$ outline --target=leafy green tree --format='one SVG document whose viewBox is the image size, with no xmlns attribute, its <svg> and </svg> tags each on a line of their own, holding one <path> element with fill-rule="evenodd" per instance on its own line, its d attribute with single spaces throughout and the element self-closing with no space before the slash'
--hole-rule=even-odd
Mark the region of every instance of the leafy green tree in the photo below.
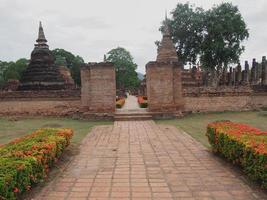
<svg viewBox="0 0 267 200">
<path fill-rule="evenodd" d="M 63 49 L 57 49 L 59 48 L 52 50 L 52 53 L 55 59 L 55 64 L 59 66 L 65 66 L 69 68 L 71 73 L 71 75 L 77 85 L 81 85 L 80 70 L 81 65 L 85 62 L 84 61 L 82 57 L 78 56 L 76 56 L 70 52 Z"/>
<path fill-rule="evenodd" d="M 114 63 L 116 70 L 116 84 L 118 89 L 125 89 L 129 90 L 134 89 L 138 86 L 140 82 L 138 78 L 137 73 L 135 70 L 137 69 L 137 64 L 134 63 L 133 58 L 130 53 L 130 52 L 125 49 L 121 47 L 119 47 L 109 51 L 107 54 L 107 61 Z"/>
<path fill-rule="evenodd" d="M 212 79 L 210 82 L 214 86 L 218 84 L 219 77 L 221 76 L 223 69 L 227 68 L 231 64 L 235 64 L 239 62 L 239 57 L 244 50 L 244 46 L 242 46 L 242 42 L 249 37 L 248 30 L 243 18 L 237 7 L 230 3 L 223 3 L 206 11 L 199 7 L 194 7 L 188 3 L 184 4 L 178 3 L 176 7 L 172 13 L 173 17 L 169 22 L 172 32 L 172 37 L 176 47 L 179 59 L 185 63 L 191 63 L 195 64 L 200 61 L 202 68 L 207 71 Z"/>
<path fill-rule="evenodd" d="M 9 79 L 13 79 L 20 80 L 22 76 L 22 74 L 26 69 L 28 65 L 28 60 L 24 58 L 22 58 L 14 62 L 6 62 L 0 61 L 0 84 L 2 85 L 6 83 Z"/>
<path fill-rule="evenodd" d="M 203 9 L 199 7 L 195 7 L 186 2 L 186 4 L 178 3 L 176 7 L 172 13 L 173 19 L 168 21 L 171 27 L 172 34 L 172 38 L 175 44 L 177 50 L 177 54 L 179 58 L 184 64 L 188 62 L 195 64 L 199 55 L 201 51 L 201 44 L 203 40 L 203 36 L 205 13 Z"/>
<path fill-rule="evenodd" d="M 222 4 L 207 11 L 206 14 L 205 25 L 204 40 L 201 46 L 201 53 L 200 60 L 203 66 L 210 73 L 212 78 L 210 83 L 215 87 L 218 83 L 219 77 L 221 76 L 223 69 L 227 69 L 228 65 L 231 64 L 238 63 L 240 56 L 245 49 L 241 44 L 243 40 L 247 39 L 249 35 L 247 27 L 237 6 L 234 6 L 230 3 L 222 3 Z"/>
</svg>

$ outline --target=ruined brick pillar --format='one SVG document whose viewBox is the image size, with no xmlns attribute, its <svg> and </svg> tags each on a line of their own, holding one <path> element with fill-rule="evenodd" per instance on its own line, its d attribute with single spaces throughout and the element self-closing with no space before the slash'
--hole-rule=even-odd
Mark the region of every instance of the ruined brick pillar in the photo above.
<svg viewBox="0 0 267 200">
<path fill-rule="evenodd" d="M 103 62 L 101 63 L 89 63 L 81 68 L 81 86 L 82 84 L 81 93 L 81 97 L 82 107 L 87 109 L 89 112 L 96 113 L 111 113 L 115 112 L 116 90 L 115 68 L 113 64 L 109 62 Z"/>
<path fill-rule="evenodd" d="M 233 85 L 236 85 L 236 68 L 233 68 L 232 74 L 233 72 L 232 77 Z"/>
<path fill-rule="evenodd" d="M 244 85 L 248 85 L 249 83 L 249 70 L 250 72 L 249 67 L 248 61 L 245 61 L 245 70 L 243 72 L 243 77 L 242 82 Z"/>
<path fill-rule="evenodd" d="M 257 69 L 256 68 L 257 64 L 256 59 L 253 59 L 251 71 L 251 77 L 250 81 L 252 85 L 255 85 L 257 82 Z"/>
<path fill-rule="evenodd" d="M 240 63 L 239 63 L 237 67 L 236 68 L 236 85 L 240 85 L 242 80 L 242 71 Z"/>
<path fill-rule="evenodd" d="M 220 81 L 220 85 L 226 85 L 227 83 L 227 68 L 223 68 L 222 76 Z"/>
<path fill-rule="evenodd" d="M 262 77 L 261 75 L 262 80 L 261 81 L 262 85 L 267 85 L 267 65 L 266 56 L 263 56 L 262 59 Z"/>
<path fill-rule="evenodd" d="M 230 86 L 233 85 L 233 69 L 234 68 L 230 67 L 229 72 L 229 80 L 228 78 L 229 82 L 228 83 Z"/>
<path fill-rule="evenodd" d="M 181 73 L 182 65 L 178 62 L 149 62 L 146 66 L 147 88 L 148 104 L 149 110 L 152 111 L 167 112 L 171 112 L 182 109 L 183 104 L 182 88 L 181 79 Z"/>
<path fill-rule="evenodd" d="M 158 50 L 157 60 L 154 62 L 149 62 L 146 66 L 146 74 L 148 103 L 148 107 L 150 111 L 164 112 L 174 112 L 182 110 L 184 104 L 182 92 L 181 72 L 183 65 L 178 60 L 176 50 L 172 41 L 168 24 L 166 18 L 164 26 L 163 37 Z"/>
</svg>

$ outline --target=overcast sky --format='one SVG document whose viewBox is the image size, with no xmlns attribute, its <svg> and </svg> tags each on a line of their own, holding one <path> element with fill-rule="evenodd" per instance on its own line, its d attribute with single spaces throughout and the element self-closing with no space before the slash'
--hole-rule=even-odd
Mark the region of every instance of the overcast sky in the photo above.
<svg viewBox="0 0 267 200">
<path fill-rule="evenodd" d="M 161 39 L 161 35 L 158 29 L 162 20 L 164 19 L 165 9 L 169 12 L 173 10 L 178 2 L 184 3 L 188 0 L 79 0 L 0 0 L 0 60 L 12 61 L 22 57 L 29 58 L 37 37 L 38 25 L 39 21 L 42 21 L 45 33 L 50 49 L 58 48 L 62 48 L 83 57 L 86 62 L 99 62 L 103 60 L 103 55 L 113 48 L 120 46 L 125 48 L 130 51 L 135 61 L 138 65 L 138 71 L 144 72 L 146 63 L 156 59 L 156 48 L 154 41 Z M 249 62 L 254 57 L 260 60 L 262 56 L 267 55 L 267 17 L 266 12 L 267 4 L 267 0 L 234 0 L 230 2 L 238 6 L 248 26 L 250 34 L 249 40 L 244 43 L 246 49 L 241 58 L 241 62 L 248 58 Z M 213 5 L 221 3 L 223 0 L 193 0 L 189 2 L 207 9 Z"/>
</svg>

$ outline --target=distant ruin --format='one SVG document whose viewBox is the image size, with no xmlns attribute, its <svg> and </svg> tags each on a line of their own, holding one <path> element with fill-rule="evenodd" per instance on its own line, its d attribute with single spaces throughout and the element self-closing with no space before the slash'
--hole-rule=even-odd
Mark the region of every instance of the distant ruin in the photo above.
<svg viewBox="0 0 267 200">
<path fill-rule="evenodd" d="M 148 111 L 154 118 L 168 116 L 176 117 L 180 116 L 184 113 L 197 112 L 230 111 L 239 111 L 259 109 L 267 106 L 267 64 L 266 57 L 262 57 L 262 62 L 258 64 L 254 58 L 251 68 L 246 60 L 243 70 L 241 65 L 224 70 L 218 81 L 218 87 L 211 87 L 209 83 L 209 74 L 200 68 L 195 66 L 189 69 L 184 69 L 183 63 L 179 62 L 174 45 L 171 39 L 169 27 L 166 25 L 163 32 L 163 37 L 159 47 L 156 61 L 149 62 L 146 66 L 146 75 L 140 86 L 139 91 L 139 95 L 147 95 L 148 99 Z M 4 91 L 0 91 L 0 116 L 37 116 L 58 116 L 83 117 L 92 119 L 113 119 L 115 111 L 115 105 L 116 85 L 114 64 L 108 62 L 96 63 L 88 63 L 81 67 L 81 80 L 82 84 L 81 88 L 76 88 L 67 68 L 63 67 L 56 67 L 51 52 L 48 47 L 41 23 L 37 43 L 32 53 L 29 66 L 24 74 L 20 83 L 14 80 L 10 81 L 10 89 Z"/>
<path fill-rule="evenodd" d="M 49 49 L 49 47 L 46 40 L 41 22 L 40 21 L 38 37 L 36 41 L 35 47 L 31 54 L 31 58 L 30 63 L 28 67 L 24 73 L 23 72 L 22 78 L 18 87 L 18 90 L 23 91 L 28 90 L 56 90 L 69 89 L 70 85 L 74 85 L 74 83 L 70 83 L 70 81 L 66 82 L 64 78 L 60 73 L 59 68 L 55 65 L 54 60 L 52 53 Z"/>
</svg>

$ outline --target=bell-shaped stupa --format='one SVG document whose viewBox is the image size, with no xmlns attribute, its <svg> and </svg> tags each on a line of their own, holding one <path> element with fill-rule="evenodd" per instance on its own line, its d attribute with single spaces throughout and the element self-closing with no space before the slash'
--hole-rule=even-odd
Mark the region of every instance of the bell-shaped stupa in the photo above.
<svg viewBox="0 0 267 200">
<path fill-rule="evenodd" d="M 64 79 L 61 75 L 58 67 L 56 67 L 52 53 L 49 49 L 45 36 L 41 22 L 40 21 L 39 27 L 38 38 L 36 41 L 35 47 L 31 54 L 31 59 L 28 67 L 22 76 L 21 82 L 19 86 L 18 90 L 57 90 L 66 89 L 66 87 Z"/>
</svg>

